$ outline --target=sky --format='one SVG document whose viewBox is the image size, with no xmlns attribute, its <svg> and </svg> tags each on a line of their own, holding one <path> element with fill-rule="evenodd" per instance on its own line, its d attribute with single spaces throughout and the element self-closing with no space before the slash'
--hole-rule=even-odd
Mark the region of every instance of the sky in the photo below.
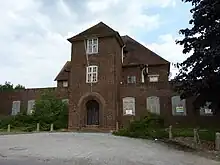
<svg viewBox="0 0 220 165">
<path fill-rule="evenodd" d="M 187 58 L 187 55 L 182 54 L 183 47 L 175 43 L 176 40 L 184 37 L 179 34 L 179 30 L 189 27 L 188 23 L 191 17 L 190 8 L 190 4 L 186 4 L 179 0 L 9 0 L 5 1 L 1 0 L 0 5 L 0 85 L 8 81 L 15 85 L 21 84 L 28 88 L 32 88 L 56 86 L 55 78 L 67 60 L 70 60 L 71 52 L 71 45 L 66 39 L 71 37 L 102 21 L 120 33 L 120 35 L 128 35 L 169 61 L 173 63 L 180 62 Z M 176 69 L 171 66 L 172 77 L 177 73 Z"/>
</svg>

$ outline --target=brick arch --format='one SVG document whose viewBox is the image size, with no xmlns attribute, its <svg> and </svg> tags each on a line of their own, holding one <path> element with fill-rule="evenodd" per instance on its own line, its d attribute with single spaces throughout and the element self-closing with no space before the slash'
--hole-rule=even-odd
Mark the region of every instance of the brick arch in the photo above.
<svg viewBox="0 0 220 165">
<path fill-rule="evenodd" d="M 86 103 L 90 100 L 96 100 L 99 104 L 99 126 L 102 127 L 104 126 L 104 111 L 106 103 L 104 98 L 98 93 L 97 92 L 94 92 L 90 93 L 86 93 L 85 95 L 81 96 L 80 100 L 79 101 L 77 106 L 78 106 L 80 114 L 80 120 L 81 126 L 86 126 L 87 120 L 87 114 Z"/>
</svg>

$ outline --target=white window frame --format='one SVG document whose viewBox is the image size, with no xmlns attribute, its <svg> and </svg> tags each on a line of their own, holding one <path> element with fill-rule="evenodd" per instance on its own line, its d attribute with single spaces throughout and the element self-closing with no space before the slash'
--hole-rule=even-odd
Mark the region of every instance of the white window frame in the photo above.
<svg viewBox="0 0 220 165">
<path fill-rule="evenodd" d="M 126 116 L 135 116 L 135 110 L 136 104 L 135 97 L 125 97 L 122 99 L 123 105 L 123 115 Z"/>
<path fill-rule="evenodd" d="M 28 104 L 27 113 L 29 115 L 33 114 L 34 110 L 35 109 L 33 109 L 35 104 L 35 100 L 28 100 Z M 30 105 L 31 104 L 33 105 Z"/>
<path fill-rule="evenodd" d="M 149 79 L 149 82 L 158 82 L 159 80 L 159 75 L 148 75 Z M 153 79 L 156 78 L 156 80 Z"/>
<path fill-rule="evenodd" d="M 98 38 L 89 38 L 91 39 L 87 39 L 87 54 L 94 54 L 98 53 Z"/>
<path fill-rule="evenodd" d="M 19 114 L 17 113 L 21 113 L 20 112 L 21 101 L 13 101 L 12 104 L 12 110 L 11 115 L 13 116 Z M 18 106 L 16 109 L 15 107 L 17 103 L 18 105 Z M 18 108 L 18 109 L 17 110 L 17 108 Z"/>
<path fill-rule="evenodd" d="M 63 83 L 63 87 L 68 87 L 68 81 L 63 81 L 62 85 Z"/>
<path fill-rule="evenodd" d="M 175 116 L 187 116 L 186 101 L 186 99 L 183 99 L 181 100 L 180 96 L 172 96 L 171 99 L 172 111 L 172 115 Z M 174 98 L 176 98 L 179 102 L 179 104 L 178 105 L 174 104 Z M 184 111 L 182 112 L 177 112 L 178 109 L 182 109 Z"/>
<path fill-rule="evenodd" d="M 97 83 L 98 81 L 98 66 L 94 65 L 89 65 L 91 66 L 86 67 L 86 83 Z"/>
</svg>

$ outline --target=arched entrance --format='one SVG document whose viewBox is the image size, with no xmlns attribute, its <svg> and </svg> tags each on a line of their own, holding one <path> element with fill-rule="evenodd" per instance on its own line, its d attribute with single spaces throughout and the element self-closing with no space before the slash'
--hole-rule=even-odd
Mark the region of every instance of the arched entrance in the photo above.
<svg viewBox="0 0 220 165">
<path fill-rule="evenodd" d="M 87 125 L 99 125 L 99 103 L 95 100 L 91 100 L 87 101 L 86 105 L 87 115 Z"/>
</svg>

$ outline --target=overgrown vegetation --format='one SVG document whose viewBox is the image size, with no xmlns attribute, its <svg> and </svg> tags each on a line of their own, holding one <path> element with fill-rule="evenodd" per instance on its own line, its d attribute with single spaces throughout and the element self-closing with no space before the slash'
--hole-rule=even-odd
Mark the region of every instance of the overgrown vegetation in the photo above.
<svg viewBox="0 0 220 165">
<path fill-rule="evenodd" d="M 42 94 L 40 98 L 41 99 L 36 100 L 34 108 L 34 113 L 33 111 L 32 115 L 27 115 L 26 112 L 24 113 L 19 114 L 15 116 L 4 117 L 0 119 L 0 129 L 7 129 L 8 124 L 12 125 L 11 126 L 11 129 L 22 131 L 29 131 L 27 132 L 35 131 L 37 123 L 40 123 L 40 130 L 43 131 L 48 131 L 50 128 L 50 124 L 54 124 L 54 130 L 67 128 L 68 120 L 68 108 L 67 104 L 63 102 L 55 96 L 53 92 L 49 91 L 47 92 Z"/>
<path fill-rule="evenodd" d="M 169 132 L 168 128 L 164 126 L 164 119 L 161 117 L 155 114 L 150 114 L 150 113 L 144 118 L 139 120 L 133 121 L 130 124 L 127 128 L 120 129 L 118 132 L 113 132 L 114 135 L 131 137 L 135 138 L 154 139 L 165 139 L 169 137 Z M 198 133 L 200 140 L 214 141 L 215 139 L 215 132 L 220 130 L 212 129 L 198 129 Z M 173 127 L 172 132 L 173 137 L 194 137 L 194 132 L 193 128 L 174 128 Z"/>
<path fill-rule="evenodd" d="M 154 114 L 150 114 L 150 112 L 147 116 L 142 119 L 136 121 L 132 121 L 128 127 L 120 130 L 118 132 L 114 132 L 115 135 L 132 137 L 137 138 L 145 138 L 149 139 L 160 138 L 166 138 L 168 137 L 168 133 L 165 129 L 164 124 L 164 120 L 159 116 Z"/>
</svg>

